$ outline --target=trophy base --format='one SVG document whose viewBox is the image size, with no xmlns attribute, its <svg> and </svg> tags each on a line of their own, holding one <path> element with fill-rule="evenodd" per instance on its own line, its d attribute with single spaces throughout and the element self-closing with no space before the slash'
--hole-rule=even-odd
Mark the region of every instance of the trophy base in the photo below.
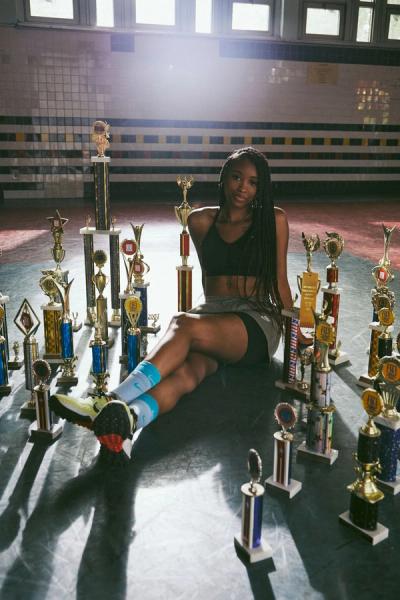
<svg viewBox="0 0 400 600">
<path fill-rule="evenodd" d="M 322 453 L 315 451 L 311 450 L 306 446 L 306 442 L 302 442 L 297 449 L 297 457 L 299 457 L 299 453 L 302 456 L 307 456 L 311 458 L 331 465 L 337 460 L 338 456 L 338 450 L 333 449 L 328 453 Z"/>
<path fill-rule="evenodd" d="M 78 384 L 78 377 L 74 376 L 63 376 L 61 375 L 56 381 L 56 385 L 59 386 L 67 386 L 69 387 L 74 386 Z"/>
<path fill-rule="evenodd" d="M 120 328 L 121 326 L 121 319 L 112 319 L 108 321 L 108 326 L 112 328 Z"/>
<path fill-rule="evenodd" d="M 0 397 L 6 396 L 10 394 L 12 389 L 10 385 L 1 385 L 0 388 Z"/>
<path fill-rule="evenodd" d="M 287 493 L 290 499 L 294 497 L 302 488 L 302 483 L 296 480 L 292 479 L 291 480 L 290 484 L 286 486 L 277 482 L 273 480 L 273 476 L 271 476 L 265 480 L 265 487 L 272 487 L 276 489 Z"/>
<path fill-rule="evenodd" d="M 234 543 L 239 552 L 244 553 L 247 559 L 250 563 L 254 563 L 271 558 L 272 556 L 272 548 L 262 539 L 259 547 L 251 549 L 247 547 L 243 544 L 241 535 L 236 535 L 234 538 Z"/>
<path fill-rule="evenodd" d="M 395 481 L 391 482 L 388 481 L 384 481 L 378 478 L 376 480 L 377 483 L 379 488 L 382 488 L 383 491 L 391 495 L 397 495 L 400 491 L 400 477 L 396 477 Z"/>
<path fill-rule="evenodd" d="M 349 355 L 345 352 L 339 352 L 338 356 L 336 353 L 332 352 L 331 354 L 331 351 L 328 355 L 329 360 L 329 364 L 333 366 L 337 366 L 350 362 L 350 360 Z"/>
<path fill-rule="evenodd" d="M 23 366 L 23 362 L 22 360 L 20 361 L 9 361 L 8 364 L 8 369 L 11 370 L 18 370 Z"/>
<path fill-rule="evenodd" d="M 308 385 L 305 389 L 299 387 L 299 382 L 290 383 L 286 383 L 281 380 L 277 380 L 275 383 L 275 387 L 282 389 L 291 393 L 295 397 L 301 400 L 308 401 L 310 400 L 310 389 Z"/>
<path fill-rule="evenodd" d="M 155 326 L 141 326 L 140 329 L 141 333 L 146 334 L 155 334 L 159 332 L 161 328 L 160 324 Z"/>
<path fill-rule="evenodd" d="M 119 358 L 119 364 L 126 365 L 128 361 L 128 359 L 127 355 L 121 355 Z"/>
<path fill-rule="evenodd" d="M 44 443 L 51 444 L 59 438 L 62 434 L 63 430 L 63 426 L 61 423 L 53 424 L 49 430 L 41 429 L 38 428 L 37 420 L 32 425 L 29 430 L 30 436 L 29 441 L 34 442 L 39 442 Z"/>
<path fill-rule="evenodd" d="M 82 327 L 82 322 L 75 324 L 72 326 L 72 331 L 75 332 L 79 332 Z"/>
<path fill-rule="evenodd" d="M 357 526 L 350 520 L 349 511 L 345 511 L 345 512 L 339 515 L 339 520 L 344 524 L 351 527 L 356 530 L 360 533 L 370 541 L 372 545 L 376 545 L 387 538 L 389 534 L 389 529 L 379 523 L 378 522 L 376 530 L 372 531 L 366 530 Z"/>
<path fill-rule="evenodd" d="M 366 374 L 360 376 L 357 382 L 357 384 L 359 387 L 366 388 L 373 386 L 374 380 L 375 379 L 370 377 Z"/>
<path fill-rule="evenodd" d="M 32 421 L 36 421 L 36 404 L 35 402 L 27 401 L 21 407 L 20 414 L 20 418 L 25 419 Z"/>
<path fill-rule="evenodd" d="M 65 361 L 64 360 L 61 356 L 61 355 L 48 354 L 44 354 L 43 357 L 49 364 L 61 364 Z"/>
</svg>

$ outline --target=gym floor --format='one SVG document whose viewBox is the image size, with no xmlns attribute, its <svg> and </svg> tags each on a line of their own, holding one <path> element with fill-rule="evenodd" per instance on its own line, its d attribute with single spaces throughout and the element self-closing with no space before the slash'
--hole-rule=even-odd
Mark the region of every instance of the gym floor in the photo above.
<svg viewBox="0 0 400 600">
<path fill-rule="evenodd" d="M 366 371 L 371 315 L 371 270 L 383 255 L 382 222 L 389 226 L 400 223 L 400 203 L 378 199 L 374 202 L 339 201 L 284 201 L 277 203 L 287 211 L 291 232 L 288 262 L 290 284 L 295 292 L 297 275 L 305 271 L 306 261 L 300 233 L 339 232 L 345 238 L 345 251 L 338 261 L 342 292 L 338 336 L 351 361 L 336 368 L 332 374 L 332 393 L 336 406 L 333 446 L 340 454 L 334 466 L 297 458 L 296 449 L 306 436 L 301 416 L 307 414 L 303 405 L 273 385 L 281 375 L 283 351 L 281 346 L 270 367 L 226 368 L 207 379 L 195 392 L 182 399 L 177 408 L 142 431 L 135 442 L 130 465 L 123 470 L 107 470 L 97 465 L 98 442 L 90 431 L 65 422 L 62 437 L 50 447 L 29 441 L 29 421 L 20 418 L 21 405 L 28 399 L 23 370 L 9 372 L 13 391 L 0 402 L 0 597 L 6 599 L 114 599 L 167 600 L 190 599 L 228 600 L 305 598 L 316 599 L 397 598 L 400 579 L 397 558 L 400 552 L 400 497 L 386 495 L 380 506 L 379 521 L 389 529 L 389 538 L 376 546 L 339 522 L 338 515 L 349 508 L 347 485 L 355 480 L 353 453 L 356 448 L 358 428 L 366 421 L 361 405 L 357 378 Z M 41 270 L 54 267 L 50 252 L 53 242 L 46 219 L 58 209 L 67 219 L 63 243 L 67 255 L 62 265 L 72 279 L 71 306 L 82 320 L 86 311 L 82 239 L 78 231 L 94 208 L 88 204 L 65 206 L 56 204 L 31 208 L 24 204 L 0 207 L 0 290 L 11 298 L 7 305 L 10 346 L 22 337 L 12 321 L 25 296 L 42 320 L 40 306 L 47 301 L 38 284 Z M 272 415 L 277 402 L 293 401 L 300 415 L 295 429 L 292 477 L 302 482 L 302 491 L 292 499 L 267 489 L 264 497 L 263 534 L 273 551 L 273 559 L 250 566 L 235 552 L 233 538 L 241 529 L 241 485 L 250 479 L 246 467 L 248 450 L 255 447 L 263 461 L 263 479 L 273 474 L 273 433 L 279 428 Z M 149 313 L 160 313 L 161 333 L 148 339 L 149 348 L 159 339 L 177 308 L 176 268 L 179 263 L 179 227 L 171 204 L 143 201 L 132 204 L 112 202 L 112 213 L 122 231 L 120 241 L 133 235 L 130 224 L 145 223 L 141 242 L 145 261 L 150 264 Z M 79 383 L 70 393 L 83 396 L 91 382 L 89 342 L 94 332 L 85 325 L 75 336 Z M 396 278 L 390 287 L 399 299 L 400 288 L 400 231 L 394 231 L 390 255 Z M 120 330 L 110 330 L 116 339 L 109 356 L 110 390 L 119 381 Z M 199 264 L 192 249 L 194 305 L 202 299 Z M 328 257 L 321 250 L 314 255 L 313 266 L 324 284 Z M 99 236 L 94 244 L 107 250 L 107 240 Z M 43 349 L 43 327 L 36 334 Z M 127 280 L 121 267 L 121 288 Z M 397 319 L 394 334 L 400 331 Z"/>
</svg>

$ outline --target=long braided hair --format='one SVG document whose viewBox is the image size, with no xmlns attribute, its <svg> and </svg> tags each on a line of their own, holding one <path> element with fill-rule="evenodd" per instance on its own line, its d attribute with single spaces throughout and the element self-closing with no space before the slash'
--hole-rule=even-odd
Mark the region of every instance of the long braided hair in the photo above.
<svg viewBox="0 0 400 600">
<path fill-rule="evenodd" d="M 233 152 L 224 163 L 220 173 L 219 186 L 219 206 L 222 211 L 226 200 L 224 193 L 224 180 L 235 162 L 239 160 L 247 159 L 255 166 L 257 173 L 257 192 L 252 204 L 252 214 L 251 235 L 248 241 L 245 254 L 248 258 L 246 267 L 252 266 L 252 270 L 256 276 L 256 281 L 253 296 L 247 297 L 247 301 L 257 309 L 270 315 L 282 330 L 281 310 L 283 306 L 278 287 L 277 270 L 276 227 L 274 205 L 272 198 L 272 189 L 269 165 L 264 155 L 253 147 L 245 147 Z"/>
</svg>

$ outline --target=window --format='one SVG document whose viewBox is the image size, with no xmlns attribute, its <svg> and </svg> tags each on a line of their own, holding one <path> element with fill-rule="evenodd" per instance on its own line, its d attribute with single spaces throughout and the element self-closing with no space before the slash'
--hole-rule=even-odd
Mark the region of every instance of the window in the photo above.
<svg viewBox="0 0 400 600">
<path fill-rule="evenodd" d="M 268 32 L 270 28 L 270 4 L 262 3 L 233 2 L 232 7 L 232 30 L 253 31 L 261 31 Z"/>
<path fill-rule="evenodd" d="M 375 11 L 374 0 L 363 0 L 360 4 L 358 10 L 357 30 L 356 37 L 356 42 L 371 42 L 373 29 L 374 11 Z"/>
<path fill-rule="evenodd" d="M 114 0 L 96 0 L 96 25 L 99 27 L 114 27 Z"/>
<path fill-rule="evenodd" d="M 195 28 L 196 33 L 211 33 L 212 29 L 212 0 L 196 0 L 196 7 Z"/>
<path fill-rule="evenodd" d="M 65 19 L 70 20 L 74 19 L 74 6 L 73 0 L 29 0 L 29 17 L 39 17 L 49 19 Z"/>
<path fill-rule="evenodd" d="M 387 0 L 387 36 L 386 36 L 388 40 L 400 40 L 400 0 Z"/>
<path fill-rule="evenodd" d="M 175 0 L 136 0 L 136 24 L 175 26 Z"/>
<path fill-rule="evenodd" d="M 304 20 L 305 20 L 304 32 L 306 36 L 325 36 L 341 38 L 344 25 L 344 4 L 324 3 L 317 3 L 307 2 L 304 4 L 305 12 Z"/>
</svg>

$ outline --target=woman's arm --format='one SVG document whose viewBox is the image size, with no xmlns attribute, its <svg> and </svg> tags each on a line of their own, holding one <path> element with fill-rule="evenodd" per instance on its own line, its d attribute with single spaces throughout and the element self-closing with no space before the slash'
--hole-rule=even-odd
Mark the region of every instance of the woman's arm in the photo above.
<svg viewBox="0 0 400 600">
<path fill-rule="evenodd" d="M 289 233 L 289 229 L 286 214 L 282 209 L 275 207 L 276 232 L 277 254 L 277 273 L 278 289 L 284 308 L 291 308 L 293 303 L 292 296 L 287 276 L 287 257 Z"/>
<path fill-rule="evenodd" d="M 205 288 L 205 275 L 203 270 L 202 261 L 201 248 L 202 242 L 212 223 L 217 209 L 216 207 L 205 207 L 198 209 L 194 209 L 190 214 L 188 218 L 188 227 L 191 238 L 195 247 L 202 271 L 202 279 L 203 291 Z"/>
</svg>

